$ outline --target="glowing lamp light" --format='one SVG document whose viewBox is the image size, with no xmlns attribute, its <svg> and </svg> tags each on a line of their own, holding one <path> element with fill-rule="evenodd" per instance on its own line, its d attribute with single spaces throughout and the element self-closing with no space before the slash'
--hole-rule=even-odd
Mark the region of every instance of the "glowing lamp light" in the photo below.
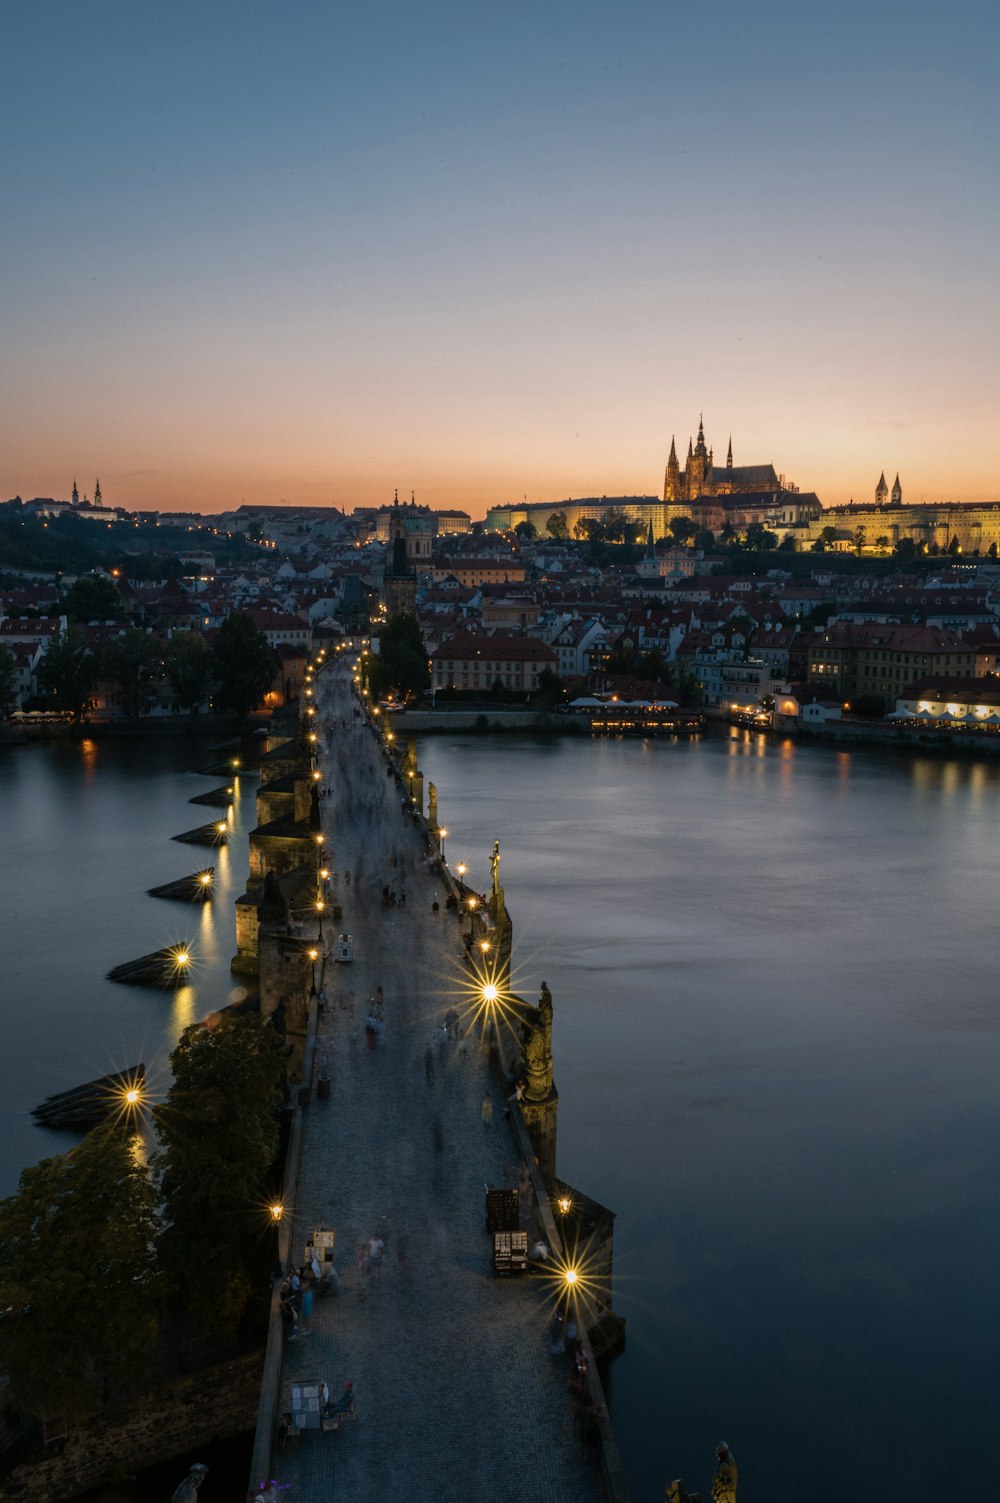
<svg viewBox="0 0 1000 1503">
<path fill-rule="evenodd" d="M 226 821 L 221 821 L 217 824 L 216 828 L 219 833 L 225 833 L 227 829 Z"/>
<path fill-rule="evenodd" d="M 322 846 L 325 842 L 325 836 L 321 833 L 317 833 L 314 837 L 315 842 L 317 846 Z"/>
<path fill-rule="evenodd" d="M 273 1223 L 277 1225 L 282 1219 L 284 1211 L 284 1206 L 280 1203 L 274 1203 L 269 1208 L 270 1215 Z"/>
<path fill-rule="evenodd" d="M 480 949 L 484 954 L 488 953 L 491 947 L 491 943 L 489 939 L 482 939 L 480 942 Z"/>
<path fill-rule="evenodd" d="M 233 758 L 231 762 L 231 766 L 235 769 L 239 769 L 240 765 L 240 758 Z"/>
<path fill-rule="evenodd" d="M 482 996 L 484 1001 L 488 1003 L 495 1003 L 499 998 L 499 989 L 495 983 L 488 983 L 482 987 Z"/>
<path fill-rule="evenodd" d="M 199 880 L 202 886 L 207 886 L 212 885 L 213 877 L 211 873 L 206 872 L 201 874 Z"/>
<path fill-rule="evenodd" d="M 186 967 L 190 962 L 190 955 L 185 950 L 180 950 L 175 953 L 175 961 L 178 967 Z"/>
<path fill-rule="evenodd" d="M 560 1211 L 563 1215 L 567 1215 L 572 1207 L 572 1201 L 567 1195 L 559 1198 L 557 1203 Z"/>
<path fill-rule="evenodd" d="M 141 1093 L 136 1087 L 125 1091 L 125 1101 L 128 1106 L 135 1106 L 141 1101 Z"/>
<path fill-rule="evenodd" d="M 564 1270 L 563 1277 L 567 1286 L 572 1287 L 577 1283 L 578 1277 L 578 1271 L 571 1267 Z"/>
<path fill-rule="evenodd" d="M 308 956 L 313 963 L 317 960 L 319 953 L 318 949 L 313 947 L 308 950 Z"/>
<path fill-rule="evenodd" d="M 317 899 L 315 903 L 315 907 L 318 912 L 322 912 L 325 908 L 325 902 L 321 899 Z"/>
<path fill-rule="evenodd" d="M 319 870 L 319 876 L 325 880 L 329 878 L 330 874 L 330 869 L 324 867 Z"/>
<path fill-rule="evenodd" d="M 318 770 L 313 770 L 312 776 L 314 781 L 319 781 L 321 778 L 321 772 Z"/>
<path fill-rule="evenodd" d="M 474 911 L 478 907 L 478 902 L 476 898 L 471 896 L 466 900 L 470 911 Z"/>
<path fill-rule="evenodd" d="M 459 862 L 456 869 L 460 878 L 464 878 L 468 868 L 464 862 Z"/>
</svg>

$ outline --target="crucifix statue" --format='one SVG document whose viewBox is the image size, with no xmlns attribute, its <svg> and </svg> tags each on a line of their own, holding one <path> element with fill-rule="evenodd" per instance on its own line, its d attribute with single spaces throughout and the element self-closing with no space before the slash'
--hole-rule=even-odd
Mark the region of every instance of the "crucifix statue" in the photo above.
<svg viewBox="0 0 1000 1503">
<path fill-rule="evenodd" d="M 496 895 L 499 891 L 499 875 L 500 853 L 499 841 L 495 839 L 490 862 L 493 895 Z"/>
</svg>

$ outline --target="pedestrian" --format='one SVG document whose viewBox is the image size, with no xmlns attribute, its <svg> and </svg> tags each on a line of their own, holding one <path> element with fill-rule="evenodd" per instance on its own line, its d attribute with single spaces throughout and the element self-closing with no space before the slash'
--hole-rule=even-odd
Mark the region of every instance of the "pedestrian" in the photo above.
<svg viewBox="0 0 1000 1503">
<path fill-rule="evenodd" d="M 401 887 L 399 893 L 399 907 L 405 907 L 406 899 L 406 892 L 405 887 Z"/>
<path fill-rule="evenodd" d="M 357 1245 L 355 1266 L 356 1270 L 356 1280 L 359 1298 L 364 1301 L 367 1297 L 370 1268 L 368 1249 L 364 1241 L 360 1241 Z"/>
<path fill-rule="evenodd" d="M 425 1075 L 427 1086 L 433 1086 L 435 1077 L 434 1058 L 433 1050 L 429 1044 L 425 1051 L 424 1059 Z"/>
<path fill-rule="evenodd" d="M 482 1105 L 482 1118 L 484 1126 L 489 1127 L 492 1121 L 493 1113 L 493 1105 L 491 1093 L 487 1090 L 483 1098 Z"/>
<path fill-rule="evenodd" d="M 378 1034 L 378 1021 L 373 1011 L 369 1013 L 366 1019 L 365 1030 L 367 1046 L 369 1050 L 375 1050 Z"/>
<path fill-rule="evenodd" d="M 370 1268 L 373 1274 L 377 1276 L 381 1271 L 384 1253 L 384 1242 L 376 1231 L 370 1239 L 368 1248 Z"/>
<path fill-rule="evenodd" d="M 300 1335 L 309 1336 L 311 1318 L 313 1309 L 314 1296 L 313 1287 L 309 1284 L 302 1290 L 302 1297 L 300 1327 Z"/>
</svg>

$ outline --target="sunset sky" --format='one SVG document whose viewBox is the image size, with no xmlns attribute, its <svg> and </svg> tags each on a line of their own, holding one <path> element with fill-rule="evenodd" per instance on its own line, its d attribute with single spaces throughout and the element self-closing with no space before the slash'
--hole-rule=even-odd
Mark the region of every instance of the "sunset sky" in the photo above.
<svg viewBox="0 0 1000 1503">
<path fill-rule="evenodd" d="M 642 3 L 305 3 L 10 0 L 3 23 L 0 497 L 92 493 L 95 475 L 109 504 L 213 511 L 252 501 L 370 506 L 400 493 L 481 516 L 491 503 L 659 491 L 672 432 L 684 450 L 701 412 L 720 461 L 731 431 L 736 463 L 768 463 L 827 503 L 872 498 L 880 471 L 901 475 L 905 499 L 1000 500 L 998 8 L 985 3 Z"/>
</svg>

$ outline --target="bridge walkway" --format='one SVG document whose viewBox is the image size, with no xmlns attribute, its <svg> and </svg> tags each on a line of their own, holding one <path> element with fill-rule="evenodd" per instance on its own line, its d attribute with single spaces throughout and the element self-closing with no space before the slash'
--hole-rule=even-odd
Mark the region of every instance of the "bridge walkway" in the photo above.
<svg viewBox="0 0 1000 1503">
<path fill-rule="evenodd" d="M 309 1330 L 285 1345 L 281 1408 L 289 1409 L 291 1381 L 318 1377 L 337 1395 L 348 1380 L 356 1386 L 358 1421 L 332 1433 L 306 1432 L 275 1456 L 273 1471 L 287 1486 L 290 1503 L 488 1500 L 492 1503 L 584 1503 L 604 1497 L 603 1482 L 574 1430 L 567 1357 L 552 1358 L 546 1337 L 553 1301 L 545 1278 L 494 1279 L 484 1222 L 484 1184 L 502 1185 L 519 1167 L 498 1091 L 477 1036 L 443 1042 L 436 1036 L 447 1011 L 460 1005 L 461 945 L 454 916 L 445 912 L 442 878 L 424 862 L 423 833 L 401 810 L 398 790 L 371 729 L 353 719 L 348 677 L 338 667 L 318 680 L 323 776 L 335 791 L 325 818 L 344 916 L 338 927 L 353 934 L 353 965 L 329 965 L 318 1049 L 329 1056 L 332 1089 L 329 1101 L 314 1100 L 306 1112 L 291 1247 L 300 1260 L 313 1227 L 334 1227 L 341 1294 L 316 1301 Z M 378 1231 L 385 1241 L 383 1268 L 364 1287 L 355 1266 L 356 1249 Z M 385 1035 L 369 1049 L 364 1026 L 368 1000 L 380 984 L 384 990 Z M 382 908 L 381 889 L 395 875 L 406 891 L 405 907 Z M 489 1088 L 495 1109 L 491 1124 L 483 1123 L 482 1103 Z"/>
</svg>

